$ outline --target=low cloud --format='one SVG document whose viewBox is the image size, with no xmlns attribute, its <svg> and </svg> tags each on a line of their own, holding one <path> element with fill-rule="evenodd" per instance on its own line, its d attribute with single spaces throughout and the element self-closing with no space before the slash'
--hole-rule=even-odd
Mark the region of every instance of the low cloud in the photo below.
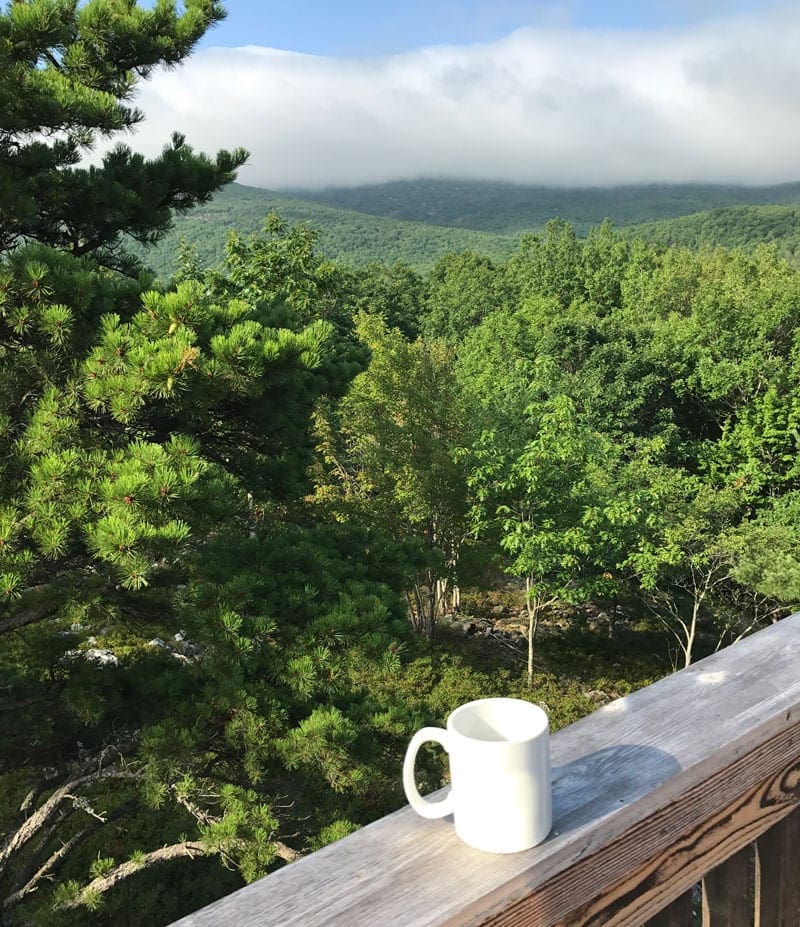
<svg viewBox="0 0 800 927">
<path fill-rule="evenodd" d="M 208 152 L 242 145 L 252 152 L 250 164 L 239 173 L 242 183 L 275 188 L 347 185 L 423 176 L 486 178 L 557 185 L 598 185 L 647 182 L 692 182 L 769 183 L 800 179 L 800 10 L 785 9 L 762 17 L 718 19 L 685 31 L 653 32 L 522 29 L 497 42 L 456 47 L 443 46 L 372 60 L 324 58 L 259 47 L 203 49 L 179 69 L 158 73 L 142 87 L 137 101 L 148 117 L 130 142 L 139 150 L 154 155 L 176 129 L 195 147 Z"/>
</svg>

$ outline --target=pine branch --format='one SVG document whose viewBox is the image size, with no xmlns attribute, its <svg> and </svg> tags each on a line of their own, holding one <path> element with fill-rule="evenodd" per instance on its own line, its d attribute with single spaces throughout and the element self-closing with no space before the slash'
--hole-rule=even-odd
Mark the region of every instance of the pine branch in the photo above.
<svg viewBox="0 0 800 927">
<path fill-rule="evenodd" d="M 107 823 L 108 818 L 97 812 L 80 796 L 68 793 L 63 796 L 64 800 L 69 800 L 73 802 L 73 807 L 84 812 L 98 821 L 103 824 Z"/>
<path fill-rule="evenodd" d="M 175 801 L 182 806 L 202 825 L 209 825 L 217 822 L 222 819 L 213 815 L 206 811 L 190 800 L 175 794 Z M 280 840 L 272 840 L 273 844 L 275 848 L 277 856 L 287 862 L 292 862 L 301 857 L 302 855 L 299 851 L 295 850 Z"/>
<path fill-rule="evenodd" d="M 24 591 L 23 600 L 15 602 L 13 606 L 20 610 L 0 619 L 0 635 L 15 631 L 54 616 L 66 601 L 75 583 L 75 570 L 80 568 L 80 560 L 74 557 L 64 557 L 54 562 L 45 562 L 38 564 L 34 575 L 30 580 L 31 584 Z M 36 598 L 45 600 L 38 604 L 25 607 Z"/>
<path fill-rule="evenodd" d="M 210 850 L 200 841 L 183 841 L 148 853 L 140 860 L 122 863 L 105 875 L 95 879 L 87 885 L 73 898 L 59 905 L 61 910 L 74 910 L 83 904 L 92 896 L 105 893 L 121 882 L 144 869 L 172 860 L 186 857 L 193 858 L 219 852 L 215 850 Z"/>
</svg>

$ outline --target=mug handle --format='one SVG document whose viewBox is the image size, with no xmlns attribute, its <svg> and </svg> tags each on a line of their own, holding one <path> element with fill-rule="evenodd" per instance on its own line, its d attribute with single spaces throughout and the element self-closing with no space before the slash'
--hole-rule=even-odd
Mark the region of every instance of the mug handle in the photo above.
<svg viewBox="0 0 800 927">
<path fill-rule="evenodd" d="M 403 767 L 403 785 L 406 796 L 412 808 L 422 817 L 430 819 L 443 817 L 453 812 L 453 794 L 452 789 L 442 801 L 432 802 L 422 798 L 416 786 L 414 774 L 415 761 L 418 750 L 423 743 L 430 741 L 438 742 L 449 754 L 450 750 L 450 736 L 447 730 L 435 727 L 426 727 L 417 732 L 412 738 L 406 752 Z"/>
</svg>

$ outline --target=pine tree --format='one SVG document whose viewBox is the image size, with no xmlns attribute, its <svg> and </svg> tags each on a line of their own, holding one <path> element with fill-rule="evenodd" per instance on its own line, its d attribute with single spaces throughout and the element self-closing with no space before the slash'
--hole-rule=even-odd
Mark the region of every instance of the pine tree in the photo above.
<svg viewBox="0 0 800 927">
<path fill-rule="evenodd" d="M 231 886 L 216 876 L 205 881 L 202 894 L 166 909 L 146 875 L 158 862 L 212 854 L 250 879 L 297 853 L 280 839 L 287 818 L 303 828 L 300 847 L 318 833 L 343 834 L 348 798 L 368 786 L 356 752 L 381 752 L 380 739 L 362 735 L 372 713 L 355 678 L 369 667 L 391 673 L 397 660 L 392 631 L 402 607 L 384 578 L 392 576 L 392 551 L 374 567 L 382 541 L 356 529 L 316 526 L 303 501 L 312 405 L 320 394 L 337 394 L 364 363 L 364 350 L 355 344 L 333 270 L 313 254 L 313 237 L 273 220 L 265 236 L 247 244 L 233 238 L 224 275 L 185 271 L 175 288 L 147 289 L 124 253 L 124 235 L 151 242 L 168 226 L 172 211 L 189 208 L 229 180 L 246 154 L 197 155 L 176 135 L 162 157 L 149 162 L 119 145 L 95 169 L 78 163 L 95 139 L 129 128 L 142 117 L 129 101 L 137 81 L 157 66 L 178 64 L 224 11 L 215 0 L 187 0 L 182 13 L 168 0 L 144 9 L 131 0 L 27 0 L 0 12 L 0 662 L 3 747 L 0 753 L 0 892 L 12 919 L 53 923 L 53 903 L 63 924 L 82 922 L 116 884 L 140 872 L 146 890 L 135 900 L 140 923 L 172 918 Z M 119 859 L 114 821 L 124 827 L 131 859 Z"/>
<path fill-rule="evenodd" d="M 177 13 L 175 0 L 158 0 L 149 10 L 131 0 L 16 0 L 0 13 L 0 252 L 32 239 L 78 255 L 93 254 L 102 264 L 129 269 L 136 264 L 121 247 L 126 234 L 143 243 L 157 240 L 169 227 L 172 214 L 208 200 L 214 191 L 232 180 L 247 154 L 243 150 L 221 151 L 213 159 L 194 153 L 181 134 L 175 133 L 160 156 L 150 161 L 119 143 L 103 157 L 101 166 L 83 166 L 80 160 L 99 140 L 130 129 L 144 117 L 131 102 L 138 82 L 159 66 L 177 66 L 189 53 L 207 29 L 225 16 L 219 0 L 186 0 L 183 12 Z"/>
</svg>

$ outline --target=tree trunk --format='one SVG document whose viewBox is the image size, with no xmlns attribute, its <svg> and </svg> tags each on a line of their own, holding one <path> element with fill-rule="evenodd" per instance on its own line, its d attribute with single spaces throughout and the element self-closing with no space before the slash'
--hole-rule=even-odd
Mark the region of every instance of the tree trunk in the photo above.
<svg viewBox="0 0 800 927">
<path fill-rule="evenodd" d="M 530 576 L 526 576 L 526 606 L 528 617 L 528 649 L 527 672 L 527 684 L 529 689 L 533 689 L 534 677 L 534 646 L 536 633 L 538 626 L 539 615 L 541 610 L 541 603 L 538 599 L 534 602 L 531 593 L 531 581 Z"/>
<path fill-rule="evenodd" d="M 690 666 L 693 658 L 693 649 L 696 638 L 699 611 L 702 603 L 702 599 L 699 600 L 695 599 L 693 603 L 691 621 L 687 631 L 685 643 L 683 647 L 684 652 L 685 668 Z"/>
<path fill-rule="evenodd" d="M 411 610 L 411 622 L 415 633 L 428 639 L 432 639 L 435 623 L 436 593 L 435 583 L 432 577 L 428 577 L 428 583 L 424 585 L 420 583 L 415 583 L 413 589 L 414 604 Z"/>
<path fill-rule="evenodd" d="M 448 580 L 446 579 L 437 579 L 435 584 L 436 592 L 436 613 L 446 608 L 447 597 Z"/>
</svg>

